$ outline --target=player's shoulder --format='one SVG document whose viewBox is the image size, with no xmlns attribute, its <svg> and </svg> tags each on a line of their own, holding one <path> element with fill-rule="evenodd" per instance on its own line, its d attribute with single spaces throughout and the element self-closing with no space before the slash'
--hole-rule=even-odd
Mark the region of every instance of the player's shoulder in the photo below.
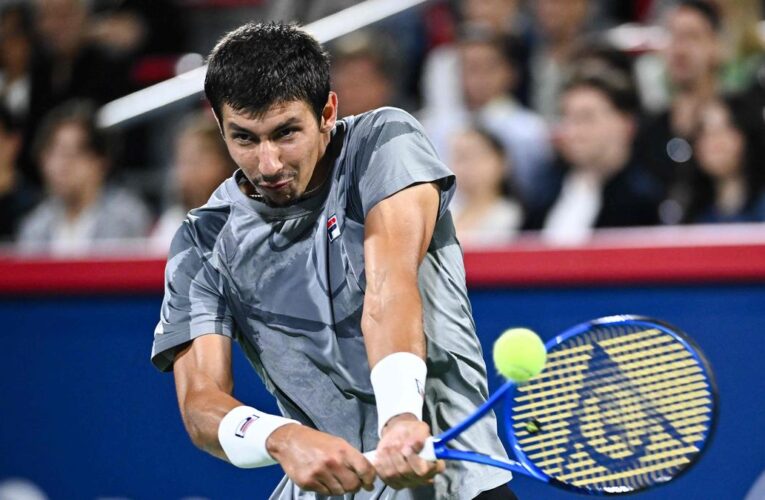
<svg viewBox="0 0 765 500">
<path fill-rule="evenodd" d="M 401 109 L 393 107 L 383 107 L 354 116 L 349 128 L 353 143 L 357 144 L 360 149 L 371 146 L 375 150 L 396 138 L 403 136 L 419 139 L 425 137 L 422 125 L 409 113 Z"/>
<path fill-rule="evenodd" d="M 387 106 L 375 109 L 355 116 L 355 122 L 357 126 L 363 125 L 377 127 L 392 123 L 402 123 L 411 124 L 417 128 L 421 127 L 419 123 L 411 114 L 404 110 L 399 108 Z"/>
<path fill-rule="evenodd" d="M 173 255 L 190 247 L 196 247 L 203 252 L 212 251 L 232 216 L 232 202 L 227 194 L 226 182 L 213 193 L 207 204 L 189 211 L 183 223 L 177 232 L 171 245 L 170 255 Z"/>
</svg>

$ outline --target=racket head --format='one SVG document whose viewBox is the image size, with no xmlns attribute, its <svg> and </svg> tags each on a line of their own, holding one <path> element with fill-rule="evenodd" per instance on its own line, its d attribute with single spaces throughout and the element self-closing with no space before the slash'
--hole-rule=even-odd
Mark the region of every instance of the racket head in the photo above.
<svg viewBox="0 0 765 500">
<path fill-rule="evenodd" d="M 665 483 L 688 470 L 699 458 L 711 439 L 717 420 L 717 390 L 711 367 L 701 351 L 687 335 L 669 324 L 641 316 L 611 316 L 577 325 L 547 342 L 548 364 L 541 374 L 515 389 L 506 397 L 504 417 L 508 440 L 517 458 L 531 474 L 561 488 L 587 494 L 604 495 L 632 493 Z"/>
</svg>

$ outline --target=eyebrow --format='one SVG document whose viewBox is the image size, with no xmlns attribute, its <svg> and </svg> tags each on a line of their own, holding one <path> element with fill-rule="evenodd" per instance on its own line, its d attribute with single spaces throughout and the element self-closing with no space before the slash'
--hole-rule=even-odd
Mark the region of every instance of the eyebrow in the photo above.
<svg viewBox="0 0 765 500">
<path fill-rule="evenodd" d="M 291 117 L 275 126 L 268 134 L 269 135 L 276 133 L 284 129 L 297 124 L 301 121 L 296 117 Z M 228 125 L 231 130 L 235 132 L 243 132 L 254 136 L 258 136 L 253 131 L 245 127 L 243 127 L 229 120 Z"/>
</svg>

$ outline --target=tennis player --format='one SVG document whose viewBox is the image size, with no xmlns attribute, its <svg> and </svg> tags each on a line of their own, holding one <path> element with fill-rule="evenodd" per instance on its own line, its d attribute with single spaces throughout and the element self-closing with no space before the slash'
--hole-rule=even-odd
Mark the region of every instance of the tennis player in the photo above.
<svg viewBox="0 0 765 500">
<path fill-rule="evenodd" d="M 452 426 L 485 401 L 487 394 L 486 372 L 466 292 L 462 257 L 448 208 L 454 189 L 454 175 L 440 162 L 418 123 L 404 111 L 388 107 L 338 121 L 336 94 L 330 91 L 328 57 L 316 40 L 293 25 L 247 24 L 226 35 L 211 52 L 204 88 L 238 171 L 220 186 L 205 206 L 191 211 L 173 241 L 167 265 L 165 294 L 151 358 L 159 370 L 173 370 L 182 417 L 193 442 L 200 448 L 239 467 L 250 468 L 279 463 L 286 473 L 271 499 L 305 499 L 325 495 L 348 499 L 511 499 L 509 472 L 464 462 L 427 462 L 417 455 L 427 437 Z M 282 415 L 269 415 L 232 397 L 231 344 L 235 338 L 279 405 Z M 464 433 L 458 445 L 505 456 L 492 415 Z M 377 448 L 373 464 L 361 454 Z"/>
</svg>

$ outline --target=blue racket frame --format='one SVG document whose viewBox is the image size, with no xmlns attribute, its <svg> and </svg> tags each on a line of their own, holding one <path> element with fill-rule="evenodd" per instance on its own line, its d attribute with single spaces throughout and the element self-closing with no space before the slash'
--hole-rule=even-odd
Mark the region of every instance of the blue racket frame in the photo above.
<svg viewBox="0 0 765 500">
<path fill-rule="evenodd" d="M 521 448 L 513 431 L 513 397 L 517 384 L 510 381 L 504 384 L 489 397 L 473 414 L 457 425 L 434 438 L 433 445 L 436 457 L 440 459 L 459 460 L 483 464 L 523 474 L 567 490 L 594 495 L 607 495 L 633 493 L 641 490 L 636 489 L 626 492 L 609 492 L 577 487 L 560 481 L 546 474 L 529 460 Z M 571 327 L 544 344 L 547 351 L 575 336 L 601 325 L 616 326 L 636 326 L 658 329 L 674 338 L 682 344 L 702 368 L 703 372 L 709 383 L 712 400 L 712 421 L 704 436 L 702 447 L 690 463 L 676 474 L 673 479 L 681 475 L 691 468 L 709 446 L 717 424 L 718 399 L 717 386 L 709 364 L 698 346 L 678 329 L 666 323 L 642 316 L 632 315 L 607 316 Z M 451 449 L 446 447 L 446 443 L 474 424 L 496 405 L 504 397 L 504 424 L 508 441 L 516 460 L 508 460 L 500 459 L 476 452 Z"/>
</svg>

